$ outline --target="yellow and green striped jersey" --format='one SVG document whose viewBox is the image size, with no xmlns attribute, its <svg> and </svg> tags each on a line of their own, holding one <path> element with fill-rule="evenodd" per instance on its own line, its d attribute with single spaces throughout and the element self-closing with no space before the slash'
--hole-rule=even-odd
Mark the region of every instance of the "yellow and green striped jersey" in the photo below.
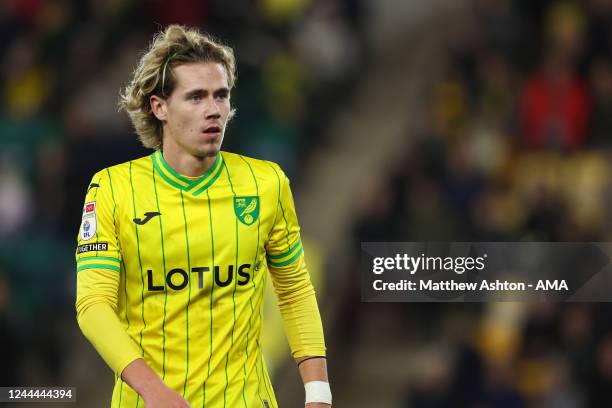
<svg viewBox="0 0 612 408">
<path fill-rule="evenodd" d="M 293 356 L 325 355 L 321 323 L 312 286 L 305 265 L 298 224 L 288 180 L 277 164 L 225 152 L 219 153 L 214 164 L 207 173 L 197 178 L 183 176 L 174 171 L 165 161 L 160 150 L 151 155 L 102 170 L 93 177 L 86 196 L 77 249 L 77 310 L 83 314 L 93 303 L 106 302 L 111 304 L 123 328 L 140 354 L 168 385 L 182 395 L 195 407 L 277 407 L 276 401 L 262 355 L 261 344 L 263 293 L 267 277 L 271 276 L 277 294 Z M 121 380 L 120 374 L 128 361 L 108 357 L 99 349 L 117 376 L 112 399 L 112 407 L 136 407 L 145 405 L 137 393 Z M 94 333 L 92 343 L 101 343 L 113 333 Z"/>
</svg>

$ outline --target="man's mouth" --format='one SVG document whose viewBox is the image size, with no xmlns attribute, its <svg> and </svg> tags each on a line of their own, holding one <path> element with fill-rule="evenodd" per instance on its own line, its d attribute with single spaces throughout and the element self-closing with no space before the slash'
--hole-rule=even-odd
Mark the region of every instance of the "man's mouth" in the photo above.
<svg viewBox="0 0 612 408">
<path fill-rule="evenodd" d="M 205 128 L 203 131 L 203 133 L 210 134 L 218 134 L 221 132 L 221 128 L 217 126 L 212 126 Z"/>
</svg>

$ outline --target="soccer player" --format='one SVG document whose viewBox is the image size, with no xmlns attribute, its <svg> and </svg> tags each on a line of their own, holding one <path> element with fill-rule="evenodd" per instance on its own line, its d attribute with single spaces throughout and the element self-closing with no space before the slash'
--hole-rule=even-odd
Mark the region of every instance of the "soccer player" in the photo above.
<svg viewBox="0 0 612 408">
<path fill-rule="evenodd" d="M 141 59 L 128 86 L 121 95 L 120 107 L 127 111 L 143 145 L 154 150 L 151 155 L 104 169 L 94 175 L 86 195 L 76 253 L 77 265 L 77 317 L 80 328 L 116 375 L 111 407 L 278 407 L 262 355 L 261 344 L 263 293 L 268 275 L 273 281 L 290 346 L 305 385 L 307 407 L 331 407 L 322 326 L 314 292 L 305 264 L 300 234 L 288 180 L 277 164 L 220 151 L 226 127 L 233 113 L 229 99 L 235 80 L 235 62 L 232 49 L 193 29 L 173 24 L 157 35 Z"/>
</svg>

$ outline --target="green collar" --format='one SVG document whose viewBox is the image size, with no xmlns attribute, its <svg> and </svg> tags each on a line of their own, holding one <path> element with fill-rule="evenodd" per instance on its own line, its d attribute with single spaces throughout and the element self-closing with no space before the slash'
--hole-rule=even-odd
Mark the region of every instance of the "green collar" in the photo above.
<svg viewBox="0 0 612 408">
<path fill-rule="evenodd" d="M 169 166 L 163 157 L 161 150 L 158 150 L 151 155 L 154 167 L 158 174 L 168 183 L 173 186 L 186 192 L 192 192 L 193 195 L 198 195 L 205 191 L 210 186 L 214 183 L 221 173 L 224 164 L 222 155 L 218 152 L 215 162 L 205 174 L 196 179 L 191 179 L 181 175 Z"/>
</svg>

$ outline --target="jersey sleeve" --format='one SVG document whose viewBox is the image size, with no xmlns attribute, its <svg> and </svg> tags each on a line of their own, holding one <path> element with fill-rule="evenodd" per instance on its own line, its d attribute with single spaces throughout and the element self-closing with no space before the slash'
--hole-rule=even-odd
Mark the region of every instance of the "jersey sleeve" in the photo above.
<svg viewBox="0 0 612 408">
<path fill-rule="evenodd" d="M 283 319 L 288 340 L 294 358 L 309 356 L 324 356 L 326 351 L 321 320 L 315 294 L 305 262 L 303 249 L 300 237 L 300 230 L 288 179 L 278 166 L 273 166 L 278 182 L 279 197 L 277 204 L 276 217 L 266 247 L 268 269 L 271 275 L 273 285 L 279 301 L 279 308 Z"/>
<path fill-rule="evenodd" d="M 103 269 L 120 272 L 121 254 L 118 243 L 118 232 L 116 220 L 116 205 L 113 188 L 109 174 L 109 170 L 104 170 L 94 175 L 88 187 L 82 213 L 82 221 L 79 229 L 78 244 L 76 252 L 77 272 L 92 269 Z"/>
<path fill-rule="evenodd" d="M 94 176 L 88 188 L 82 214 L 82 221 L 79 229 L 78 242 L 76 253 L 77 275 L 77 287 L 76 302 L 77 320 L 83 333 L 115 373 L 119 375 L 128 364 L 141 356 L 139 348 L 126 333 L 117 315 L 117 302 L 120 277 L 121 253 L 118 242 L 117 207 L 109 170 L 105 169 Z"/>
</svg>

